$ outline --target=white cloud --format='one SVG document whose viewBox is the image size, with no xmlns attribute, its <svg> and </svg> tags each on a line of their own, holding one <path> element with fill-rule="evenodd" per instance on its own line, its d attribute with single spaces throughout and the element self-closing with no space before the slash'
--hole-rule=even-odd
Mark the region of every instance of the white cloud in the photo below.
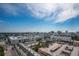
<svg viewBox="0 0 79 59">
<path fill-rule="evenodd" d="M 49 3 L 45 4 L 47 3 L 42 4 L 38 3 L 40 4 L 25 4 L 27 5 L 27 9 L 30 11 L 32 16 L 38 18 L 43 18 L 45 20 L 52 21 L 56 23 L 61 22 L 63 22 L 69 20 L 71 18 L 75 17 L 79 15 L 79 9 L 78 4 L 71 4 L 73 3 L 69 4 L 50 4 L 52 3 L 48 4 Z"/>
<path fill-rule="evenodd" d="M 24 4 L 16 4 L 17 5 L 13 4 L 0 4 L 0 6 L 4 11 L 5 12 L 11 15 L 15 15 L 14 16 L 18 15 L 22 13 L 23 15 L 23 12 L 27 14 L 26 9 L 28 10 L 30 15 L 36 18 L 41 19 L 48 21 L 54 22 L 55 23 L 64 22 L 70 20 L 70 18 L 73 18 L 79 15 L 79 4 L 77 3 L 71 3 L 69 4 L 65 3 L 61 4 L 55 3 L 31 3 L 27 4 L 28 3 Z M 19 7 L 16 6 L 18 5 Z"/>
<path fill-rule="evenodd" d="M 52 3 L 48 4 L 44 3 L 45 4 L 38 3 L 40 4 L 26 4 L 28 10 L 31 12 L 32 16 L 34 16 L 38 18 L 43 18 L 48 16 L 52 14 L 50 13 L 57 11 L 55 9 L 57 8 L 56 4 L 50 4 Z"/>
<path fill-rule="evenodd" d="M 78 15 L 79 15 L 78 11 L 74 11 L 73 9 L 67 9 L 69 10 L 65 10 L 58 15 L 57 17 L 57 21 L 55 21 L 56 23 L 59 22 L 63 22 L 67 20 L 71 20 L 69 19 L 72 18 Z"/>
</svg>

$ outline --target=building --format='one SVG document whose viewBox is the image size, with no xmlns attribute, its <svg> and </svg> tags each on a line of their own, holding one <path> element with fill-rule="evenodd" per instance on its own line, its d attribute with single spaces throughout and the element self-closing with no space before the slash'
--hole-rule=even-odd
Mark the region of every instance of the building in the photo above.
<svg viewBox="0 0 79 59">
<path fill-rule="evenodd" d="M 71 36 L 69 36 L 68 32 L 67 34 L 65 33 L 60 34 L 56 33 L 54 33 L 54 34 L 50 36 L 50 39 L 51 41 L 56 40 L 64 41 L 68 42 L 72 42 Z"/>
<path fill-rule="evenodd" d="M 64 44 L 65 45 L 62 44 L 54 43 L 48 47 L 43 48 L 39 48 L 38 53 L 43 56 L 79 56 L 79 47 L 78 46 L 76 47 L 72 45 Z"/>
<path fill-rule="evenodd" d="M 16 44 L 20 42 L 24 42 L 29 40 L 28 37 L 23 36 L 19 36 L 15 37 L 16 36 L 10 36 L 8 40 L 9 40 L 9 43 L 14 44 Z"/>
</svg>

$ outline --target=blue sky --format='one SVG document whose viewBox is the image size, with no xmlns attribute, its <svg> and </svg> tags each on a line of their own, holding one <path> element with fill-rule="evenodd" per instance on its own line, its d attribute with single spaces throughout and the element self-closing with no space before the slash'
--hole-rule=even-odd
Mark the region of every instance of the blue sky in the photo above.
<svg viewBox="0 0 79 59">
<path fill-rule="evenodd" d="M 62 4 L 45 3 L 37 3 L 39 4 L 35 3 L 33 3 L 27 4 L 29 3 L 23 4 L 18 3 L 16 4 L 0 4 L 0 32 L 44 32 L 55 31 L 59 30 L 64 31 L 66 30 L 71 31 L 79 31 L 79 5 L 78 3 L 74 4 L 70 4 L 64 3 L 66 4 L 62 3 L 64 4 L 60 3 Z"/>
</svg>

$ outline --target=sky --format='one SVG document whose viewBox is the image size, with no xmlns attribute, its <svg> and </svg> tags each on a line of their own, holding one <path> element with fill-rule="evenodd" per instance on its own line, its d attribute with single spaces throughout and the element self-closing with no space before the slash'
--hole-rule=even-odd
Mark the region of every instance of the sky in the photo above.
<svg viewBox="0 0 79 59">
<path fill-rule="evenodd" d="M 56 31 L 60 30 L 61 31 L 66 31 L 64 30 L 73 31 L 79 31 L 79 4 L 77 3 L 15 3 L 17 4 L 13 3 L 0 3 L 0 32 L 43 32 Z"/>
</svg>

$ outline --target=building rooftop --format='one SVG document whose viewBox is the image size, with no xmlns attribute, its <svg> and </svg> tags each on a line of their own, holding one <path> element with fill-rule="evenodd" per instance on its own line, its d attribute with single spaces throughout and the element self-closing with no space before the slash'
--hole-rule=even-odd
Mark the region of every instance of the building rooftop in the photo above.
<svg viewBox="0 0 79 59">
<path fill-rule="evenodd" d="M 14 36 L 10 36 L 9 39 L 12 40 L 17 40 L 28 39 L 28 37 L 24 36 L 16 36 L 18 37 Z"/>
<path fill-rule="evenodd" d="M 71 46 L 67 44 L 62 45 L 64 44 L 53 43 L 55 44 L 51 45 L 47 48 L 39 48 L 38 53 L 42 55 L 46 55 L 59 56 L 78 56 L 79 54 L 79 47 Z"/>
<path fill-rule="evenodd" d="M 53 54 L 52 52 L 53 52 L 62 46 L 61 44 L 53 43 L 55 44 L 51 45 L 47 48 L 39 48 L 39 51 L 43 51 L 42 52 L 50 55 L 54 55 Z"/>
</svg>

